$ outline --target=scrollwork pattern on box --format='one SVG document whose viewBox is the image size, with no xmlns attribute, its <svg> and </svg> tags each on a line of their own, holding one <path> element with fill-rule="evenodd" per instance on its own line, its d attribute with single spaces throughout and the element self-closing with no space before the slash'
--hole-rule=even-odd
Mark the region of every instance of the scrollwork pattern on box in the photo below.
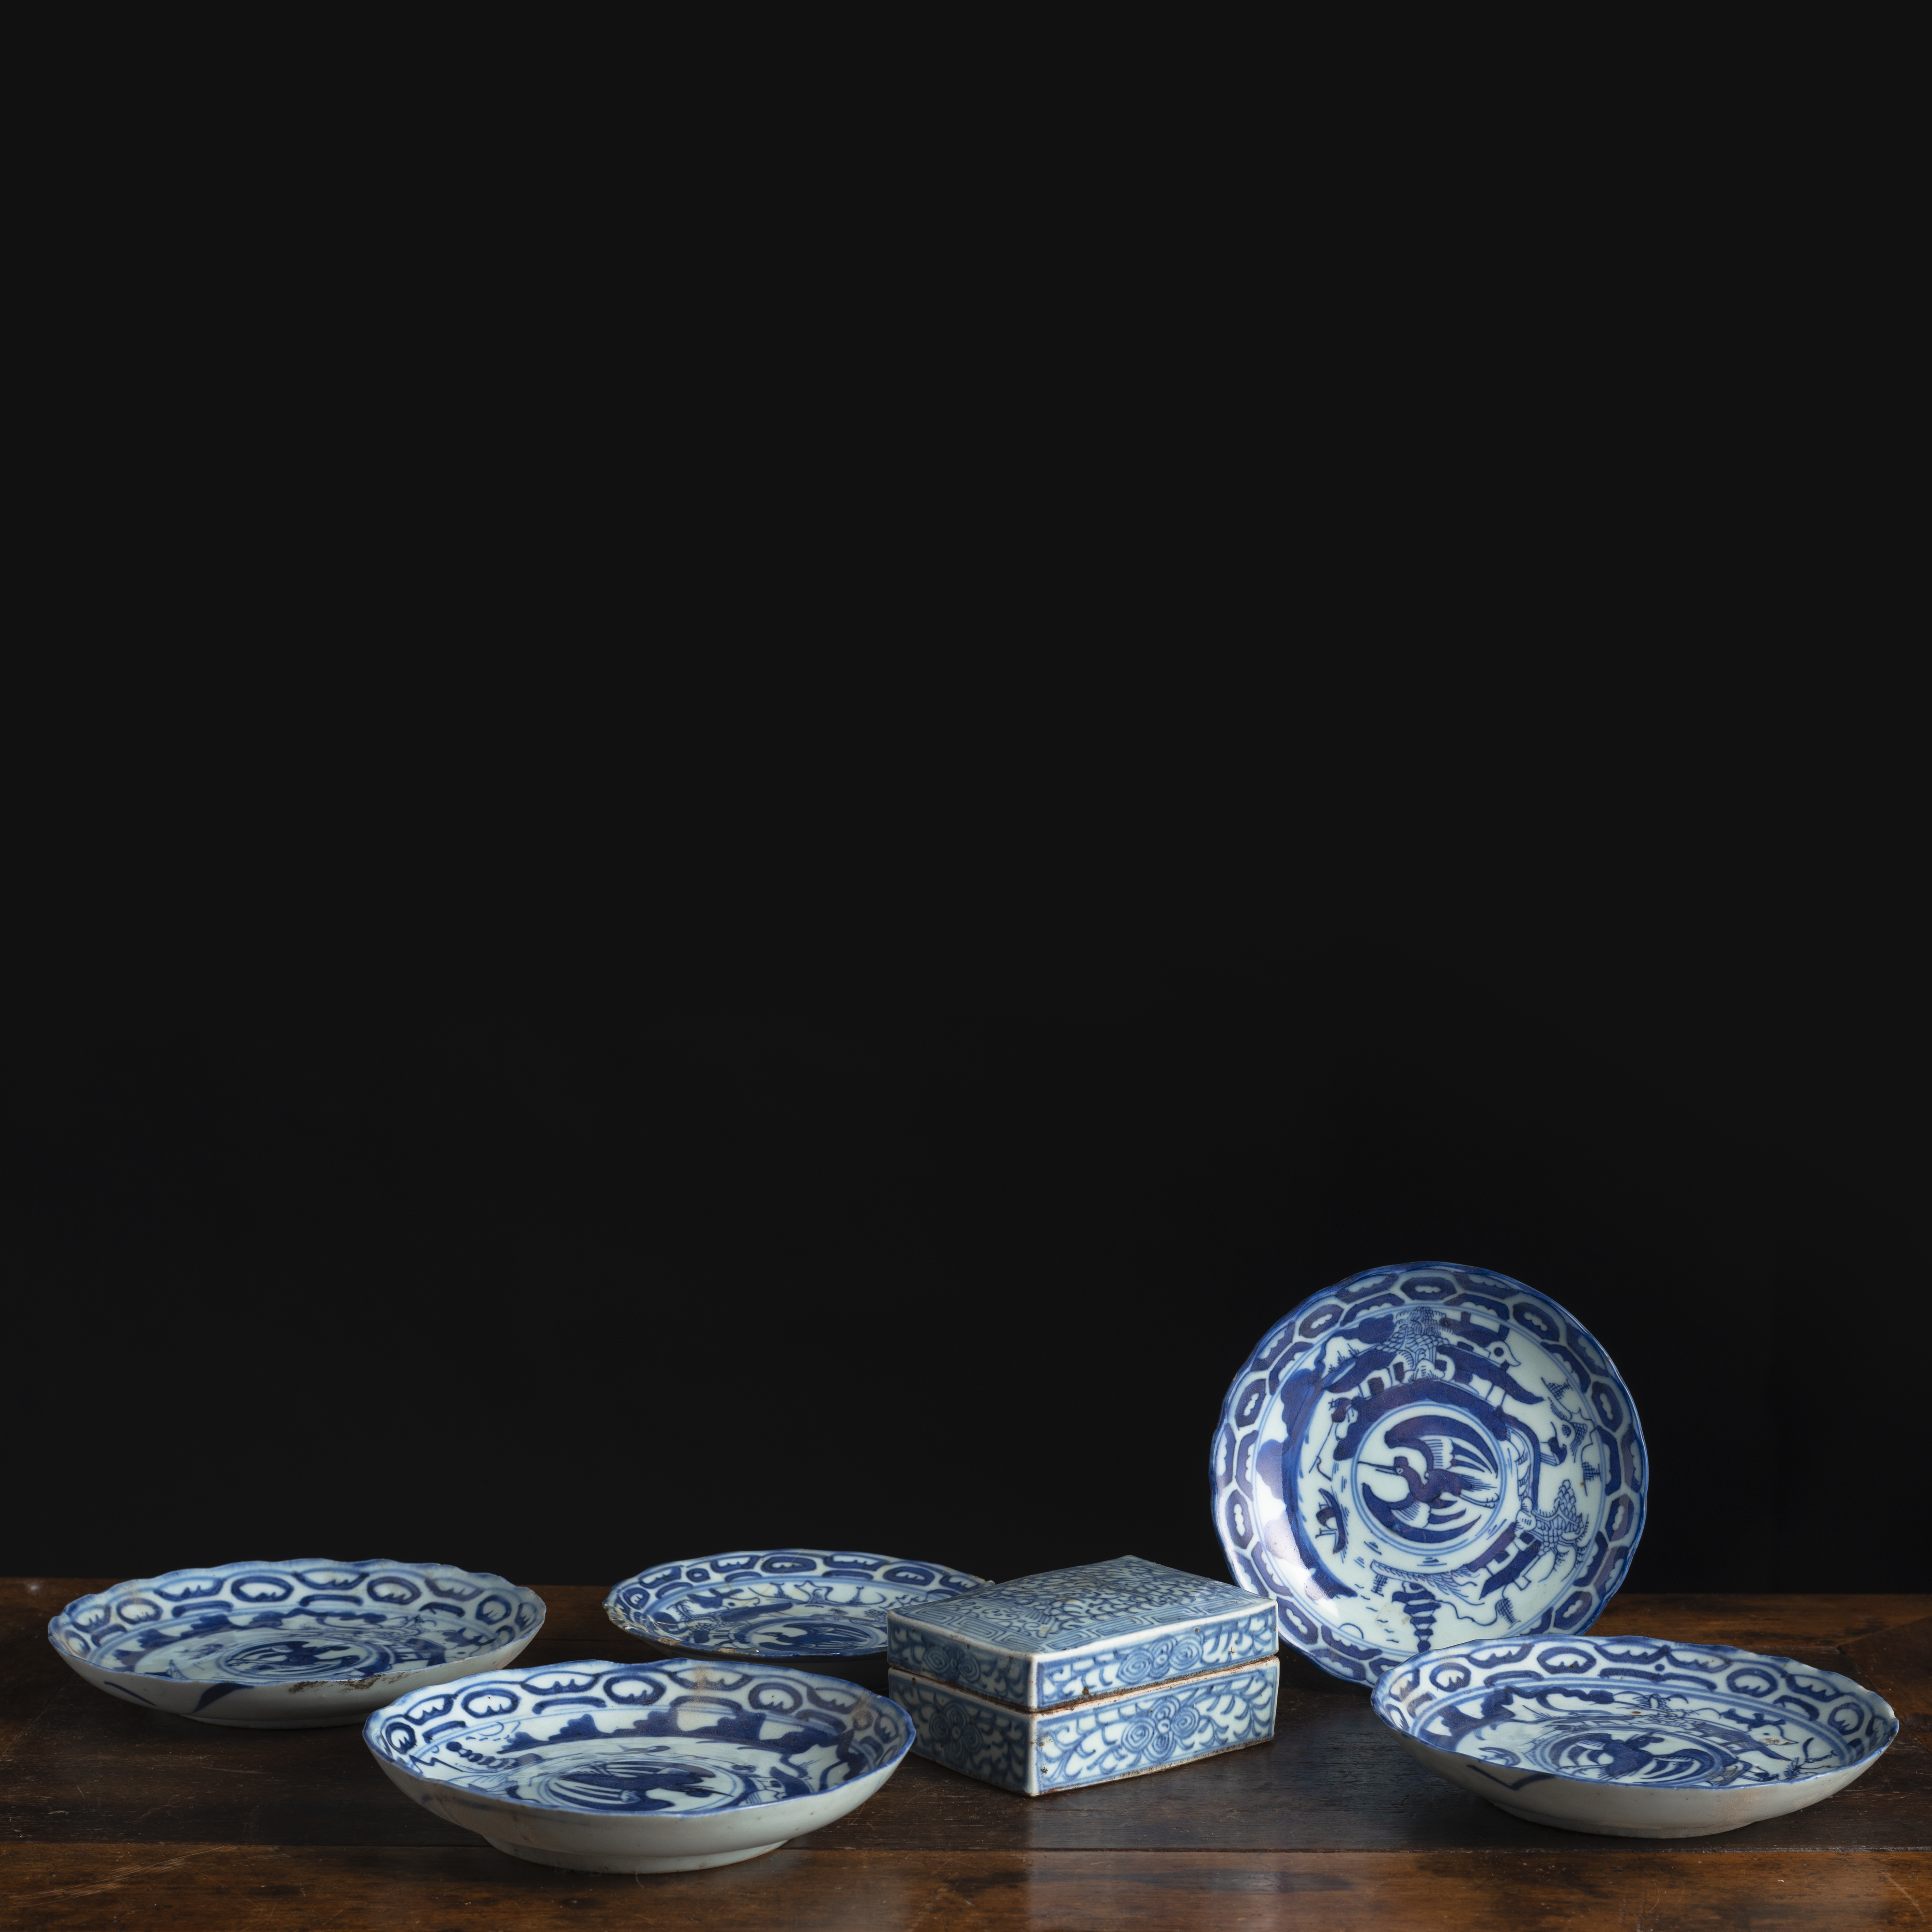
<svg viewBox="0 0 1932 1932">
<path fill-rule="evenodd" d="M 1038 1652 L 1066 1650 L 1157 1626 L 1252 1610 L 1244 1591 L 1130 1556 L 1114 1561 L 1028 1576 L 918 1613 L 921 1621 L 938 1629 L 1000 1646 Z"/>
<path fill-rule="evenodd" d="M 889 1657 L 892 1665 L 1024 1707 L 1036 1708 L 1220 1667 L 1274 1652 L 1278 1640 L 1274 1610 L 1267 1597 L 1132 1556 L 1014 1580 L 928 1606 L 896 1609 L 889 1618 Z"/>
<path fill-rule="evenodd" d="M 989 1650 L 972 1643 L 896 1622 L 891 1626 L 889 1654 L 892 1663 L 932 1679 L 954 1684 L 1004 1702 L 1025 1705 L 1034 1659 L 1014 1652 Z"/>
<path fill-rule="evenodd" d="M 1140 1694 L 1102 1700 L 1058 1711 L 1022 1713 L 896 1670 L 890 1674 L 892 1694 L 912 1714 L 916 1730 L 914 1750 L 950 1768 L 1008 1789 L 1032 1794 L 1132 1776 L 1264 1741 L 1273 1734 L 1280 1666 L 1272 1657 L 1252 1670 L 1169 1683 Z"/>
<path fill-rule="evenodd" d="M 1228 1676 L 1176 1683 L 1147 1694 L 1040 1715 L 1036 1744 L 1039 1786 L 1043 1791 L 1132 1776 L 1264 1741 L 1273 1735 L 1280 1666 L 1272 1658 L 1255 1670 Z"/>
<path fill-rule="evenodd" d="M 915 1732 L 914 1752 L 969 1775 L 1014 1791 L 1027 1791 L 1032 1748 L 1032 1721 L 1028 1714 L 968 1696 L 895 1670 L 888 1673 L 891 1694 L 911 1715 Z"/>
<path fill-rule="evenodd" d="M 1035 1702 L 1042 1708 L 1234 1665 L 1272 1654 L 1279 1641 L 1276 1616 L 1272 1610 L 1205 1627 L 1200 1633 L 1167 1636 L 1150 1642 L 1074 1657 L 1042 1660 L 1038 1666 Z"/>
</svg>

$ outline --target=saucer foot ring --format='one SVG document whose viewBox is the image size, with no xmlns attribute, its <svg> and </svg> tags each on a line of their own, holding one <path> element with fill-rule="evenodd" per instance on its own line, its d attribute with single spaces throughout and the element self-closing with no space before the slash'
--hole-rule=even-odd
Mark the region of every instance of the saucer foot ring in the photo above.
<svg viewBox="0 0 1932 1932">
<path fill-rule="evenodd" d="M 1738 1828 L 1735 1823 L 1715 1823 L 1683 1827 L 1634 1826 L 1599 1824 L 1586 1825 L 1506 1804 L 1495 1798 L 1485 1799 L 1496 1808 L 1520 1820 L 1549 1828 L 1590 1834 L 1654 1839 L 1676 1839 L 1712 1834 Z"/>
<path fill-rule="evenodd" d="M 563 1869 L 602 1873 L 638 1874 L 701 1870 L 747 1861 L 778 1850 L 786 1840 L 708 1855 L 677 1856 L 663 1856 L 598 1859 L 590 1854 L 560 1852 L 488 1837 L 487 1842 L 500 1852 L 526 1861 Z"/>
</svg>

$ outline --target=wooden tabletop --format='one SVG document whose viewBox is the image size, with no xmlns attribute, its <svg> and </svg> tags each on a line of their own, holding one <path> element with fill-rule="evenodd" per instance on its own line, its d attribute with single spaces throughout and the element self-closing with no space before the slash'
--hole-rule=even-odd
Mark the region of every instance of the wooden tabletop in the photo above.
<svg viewBox="0 0 1932 1932">
<path fill-rule="evenodd" d="M 1156 1928 L 1477 1927 L 1658 1928 L 1932 1927 L 1932 1596 L 1619 1596 L 1596 1630 L 1722 1642 L 1816 1661 L 1882 1691 L 1906 1726 L 1892 1751 L 1849 1790 L 1807 1810 L 1725 1835 L 1664 1843 L 1583 1835 L 1523 1823 L 1431 1776 L 1396 1746 L 1368 1708 L 1367 1696 L 1284 1652 L 1280 1722 L 1274 1742 L 1158 1775 L 1029 1800 L 912 1758 L 858 1811 L 766 1857 L 711 1871 L 634 1877 L 570 1874 L 512 1859 L 405 1799 L 371 1762 L 356 1727 L 263 1732 L 224 1729 L 124 1706 L 82 1683 L 45 1641 L 48 1615 L 113 1579 L 0 1580 L 0 1927 L 416 1929 L 426 1932 L 554 1927 L 683 1927 L 788 1932 L 1156 1932 Z M 602 1586 L 540 1586 L 550 1618 L 521 1664 L 648 1654 L 604 1620 Z"/>
</svg>

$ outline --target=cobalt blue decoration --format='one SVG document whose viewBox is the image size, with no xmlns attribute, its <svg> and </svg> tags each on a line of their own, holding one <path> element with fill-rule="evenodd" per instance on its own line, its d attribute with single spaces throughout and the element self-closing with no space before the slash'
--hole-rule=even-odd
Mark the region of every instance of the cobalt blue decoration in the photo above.
<svg viewBox="0 0 1932 1932">
<path fill-rule="evenodd" d="M 890 1676 L 893 1694 L 905 1704 L 917 1729 L 917 1754 L 985 1781 L 1031 1796 L 1175 1768 L 1219 1753 L 1264 1742 L 1273 1736 L 1280 1666 L 1272 1654 L 1256 1665 L 1052 1710 L 1020 1710 L 894 1669 Z"/>
<path fill-rule="evenodd" d="M 991 1585 L 931 1605 L 894 1607 L 890 1616 L 890 1688 L 914 1716 L 918 1754 L 1029 1796 L 1169 1768 L 1272 1736 L 1279 1678 L 1276 1613 L 1270 1601 L 1220 1582 L 1130 1556 Z"/>
<path fill-rule="evenodd" d="M 781 1667 L 674 1660 L 630 1665 L 590 1661 L 482 1674 L 395 1701 L 368 1719 L 364 1739 L 386 1772 L 412 1798 L 512 1856 L 577 1870 L 632 1871 L 695 1869 L 748 1858 L 850 1811 L 877 1791 L 904 1757 L 914 1738 L 908 1714 L 892 1700 L 843 1682 Z"/>
<path fill-rule="evenodd" d="M 1376 1686 L 1372 1706 L 1417 1758 L 1451 1782 L 1532 1822 L 1613 1835 L 1664 1838 L 1705 1835 L 1802 1808 L 1833 1794 L 1867 1770 L 1898 1734 L 1898 1721 L 1886 1701 L 1846 1677 L 1803 1663 L 1723 1646 L 1633 1636 L 1477 1641 L 1414 1660 L 1387 1672 Z"/>
<path fill-rule="evenodd" d="M 263 1728 L 304 1727 L 356 1721 L 406 1687 L 418 1687 L 514 1660 L 543 1623 L 546 1609 L 540 1597 L 497 1576 L 437 1564 L 319 1559 L 241 1562 L 130 1580 L 70 1603 L 48 1623 L 49 1640 L 73 1669 L 97 1687 L 130 1703 L 222 1725 Z"/>
<path fill-rule="evenodd" d="M 739 1551 L 657 1566 L 616 1586 L 606 1599 L 606 1612 L 620 1629 L 682 1654 L 728 1660 L 794 1660 L 805 1668 L 826 1668 L 854 1658 L 883 1663 L 890 1610 L 932 1604 L 980 1586 L 986 1580 L 939 1565 L 866 1552 L 791 1550 Z"/>
<path fill-rule="evenodd" d="M 1015 1580 L 926 1606 L 897 1606 L 890 1616 L 890 1660 L 893 1666 L 1025 1708 L 1046 1708 L 1273 1657 L 1279 1645 L 1275 1612 L 1265 1598 L 1132 1556 Z"/>
<path fill-rule="evenodd" d="M 1619 1584 L 1642 1529 L 1647 1461 L 1634 1402 L 1606 1354 L 1576 1319 L 1546 1295 L 1495 1272 L 1444 1263 L 1372 1269 L 1308 1298 L 1268 1333 L 1231 1384 L 1213 1447 L 1212 1492 L 1216 1527 L 1236 1580 L 1276 1601 L 1285 1637 L 1334 1676 L 1369 1683 L 1411 1657 L 1480 1638 L 1586 1630 Z"/>
</svg>

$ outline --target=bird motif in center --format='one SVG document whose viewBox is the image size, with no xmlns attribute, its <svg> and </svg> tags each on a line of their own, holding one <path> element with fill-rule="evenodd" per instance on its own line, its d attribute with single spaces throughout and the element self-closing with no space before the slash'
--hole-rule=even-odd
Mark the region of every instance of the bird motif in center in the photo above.
<svg viewBox="0 0 1932 1932">
<path fill-rule="evenodd" d="M 1499 1474 L 1495 1450 L 1468 1418 L 1426 1412 L 1404 1416 L 1389 1425 L 1381 1438 L 1387 1462 L 1364 1454 L 1358 1460 L 1358 1492 L 1364 1510 L 1389 1532 L 1406 1540 L 1438 1543 L 1471 1529 L 1498 1498 Z M 1372 1476 L 1396 1478 L 1403 1486 L 1395 1493 L 1370 1480 Z"/>
</svg>

